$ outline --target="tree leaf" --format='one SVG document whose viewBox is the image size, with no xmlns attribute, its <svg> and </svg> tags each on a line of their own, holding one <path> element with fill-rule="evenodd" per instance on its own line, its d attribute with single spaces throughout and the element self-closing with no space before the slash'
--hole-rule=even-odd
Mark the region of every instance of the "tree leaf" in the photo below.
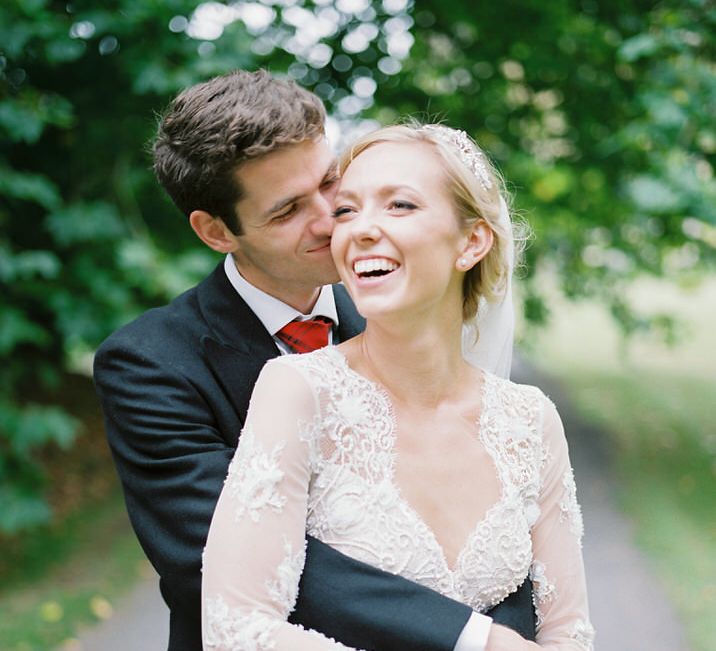
<svg viewBox="0 0 716 651">
<path fill-rule="evenodd" d="M 648 213 L 661 214 L 669 213 L 678 210 L 683 204 L 683 198 L 668 186 L 664 179 L 660 179 L 648 176 L 639 176 L 628 183 L 627 188 L 629 195 L 638 207 Z"/>
<path fill-rule="evenodd" d="M 56 186 L 50 179 L 43 175 L 34 173 L 16 171 L 4 166 L 0 166 L 0 194 L 10 198 L 34 202 L 49 210 L 57 208 L 61 202 L 59 192 Z"/>
<path fill-rule="evenodd" d="M 0 356 L 5 356 L 13 350 L 17 345 L 28 342 L 35 343 L 42 345 L 46 344 L 50 337 L 49 333 L 43 328 L 34 323 L 30 320 L 19 310 L 13 307 L 3 306 L 3 310 L 0 314 Z"/>
<path fill-rule="evenodd" d="M 50 508 L 39 491 L 32 493 L 23 490 L 12 484 L 6 484 L 0 487 L 0 532 L 6 535 L 12 535 L 29 528 L 48 522 L 51 514 Z"/>
<path fill-rule="evenodd" d="M 660 44 L 653 34 L 645 33 L 633 37 L 624 41 L 618 51 L 619 57 L 624 61 L 631 63 L 643 57 L 647 57 L 655 53 L 659 49 Z"/>
<path fill-rule="evenodd" d="M 115 207 L 107 202 L 98 201 L 91 203 L 79 202 L 70 204 L 48 216 L 46 223 L 48 229 L 57 244 L 63 247 L 119 238 L 125 234 L 124 226 Z"/>
</svg>

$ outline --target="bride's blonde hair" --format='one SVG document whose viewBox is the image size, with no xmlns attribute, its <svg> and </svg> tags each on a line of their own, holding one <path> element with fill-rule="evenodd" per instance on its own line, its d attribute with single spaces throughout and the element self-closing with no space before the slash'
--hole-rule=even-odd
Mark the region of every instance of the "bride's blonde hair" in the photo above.
<svg viewBox="0 0 716 651">
<path fill-rule="evenodd" d="M 443 164 L 446 184 L 462 226 L 467 232 L 482 218 L 494 233 L 493 245 L 487 255 L 476 265 L 465 273 L 463 284 L 463 321 L 475 319 L 481 297 L 490 302 L 498 302 L 504 294 L 514 258 L 514 239 L 509 219 L 501 219 L 501 203 L 506 197 L 502 178 L 476 143 L 465 134 L 440 125 L 425 125 L 412 123 L 385 127 L 363 136 L 344 152 L 339 161 L 341 175 L 357 156 L 372 146 L 383 143 L 425 143 L 433 147 Z M 475 171 L 476 160 L 479 170 Z"/>
</svg>

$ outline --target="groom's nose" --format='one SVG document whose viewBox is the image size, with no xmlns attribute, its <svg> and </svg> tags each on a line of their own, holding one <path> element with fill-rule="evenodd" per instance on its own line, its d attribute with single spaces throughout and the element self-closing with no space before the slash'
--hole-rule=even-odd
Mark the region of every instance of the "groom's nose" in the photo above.
<svg viewBox="0 0 716 651">
<path fill-rule="evenodd" d="M 331 236 L 335 221 L 333 215 L 333 202 L 322 193 L 318 193 L 314 199 L 314 203 L 312 207 L 313 211 L 313 216 L 311 220 L 310 227 L 311 232 L 314 236 L 321 237 Z"/>
</svg>

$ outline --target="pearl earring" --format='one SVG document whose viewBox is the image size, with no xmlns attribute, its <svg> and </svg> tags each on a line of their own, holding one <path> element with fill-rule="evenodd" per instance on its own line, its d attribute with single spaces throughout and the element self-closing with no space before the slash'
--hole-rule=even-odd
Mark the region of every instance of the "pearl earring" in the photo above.
<svg viewBox="0 0 716 651">
<path fill-rule="evenodd" d="M 464 267 L 468 265 L 468 262 L 466 258 L 460 258 L 458 262 L 458 264 L 462 267 Z"/>
</svg>

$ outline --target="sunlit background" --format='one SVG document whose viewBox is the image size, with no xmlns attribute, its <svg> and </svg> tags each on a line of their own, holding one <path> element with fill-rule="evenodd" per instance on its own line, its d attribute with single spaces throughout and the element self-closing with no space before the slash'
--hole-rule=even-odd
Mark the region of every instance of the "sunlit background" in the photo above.
<svg viewBox="0 0 716 651">
<path fill-rule="evenodd" d="M 165 303 L 207 273 L 219 261 L 195 237 L 153 179 L 149 149 L 157 118 L 172 96 L 189 85 L 233 69 L 265 67 L 312 90 L 327 104 L 329 137 L 338 151 L 359 132 L 411 116 L 463 128 L 476 138 L 504 175 L 515 215 L 529 222 L 534 232 L 517 285 L 520 359 L 537 375 L 558 382 L 581 416 L 597 428 L 614 461 L 604 472 L 614 484 L 615 504 L 635 525 L 635 540 L 664 584 L 694 651 L 714 648 L 716 598 L 716 431 L 715 427 L 716 213 L 716 9 L 708 0 L 633 1 L 615 0 L 480 2 L 453 0 L 290 0 L 257 2 L 8 0 L 0 6 L 0 574 L 0 649 L 76 648 L 79 628 L 113 616 L 113 603 L 141 580 L 146 567 L 126 521 L 88 374 L 94 349 L 110 332 L 151 306 Z"/>
</svg>

